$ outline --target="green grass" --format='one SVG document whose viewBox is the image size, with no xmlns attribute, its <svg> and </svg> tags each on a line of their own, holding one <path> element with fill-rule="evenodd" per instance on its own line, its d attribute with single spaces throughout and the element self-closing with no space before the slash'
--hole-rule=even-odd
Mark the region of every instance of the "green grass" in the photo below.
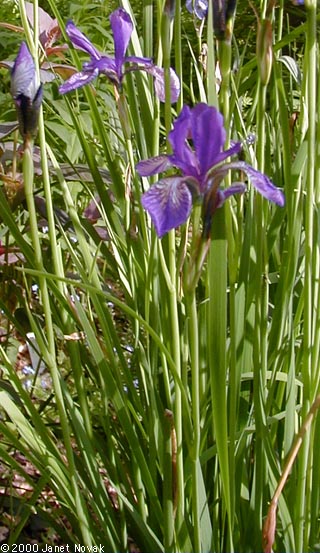
<svg viewBox="0 0 320 553">
<path fill-rule="evenodd" d="M 33 511 L 41 514 L 64 544 L 104 545 L 107 552 L 128 552 L 131 542 L 144 553 L 254 552 L 263 550 L 262 535 L 268 509 L 295 440 L 319 391 L 319 175 L 318 56 L 316 7 L 310 1 L 305 8 L 288 7 L 282 2 L 268 14 L 265 2 L 256 8 L 261 19 L 268 17 L 272 28 L 273 61 L 269 80 L 264 78 L 263 48 L 255 56 L 256 30 L 255 15 L 240 1 L 234 21 L 232 42 L 216 41 L 209 21 L 198 34 L 184 4 L 177 1 L 174 20 L 167 20 L 160 0 L 137 7 L 128 1 L 119 3 L 138 21 L 129 46 L 130 55 L 148 55 L 164 66 L 173 65 L 182 80 L 182 95 L 177 105 L 160 104 L 154 95 L 152 80 L 140 71 L 126 76 L 120 101 L 105 78 L 65 96 L 59 96 L 56 82 L 46 84 L 36 145 L 41 153 L 41 171 L 35 166 L 32 151 L 3 164 L 3 173 L 23 175 L 25 202 L 12 207 L 4 179 L 0 193 L 1 245 L 18 249 L 22 257 L 17 263 L 0 262 L 3 293 L 0 299 L 2 340 L 0 354 L 0 464 L 25 478 L 32 492 L 19 498 L 23 515 L 15 519 L 7 543 L 17 543 Z M 251 187 L 243 197 L 231 200 L 214 214 L 209 255 L 196 266 L 199 213 L 195 211 L 189 223 L 159 240 L 140 202 L 140 195 L 156 180 L 140 178 L 134 169 L 137 161 L 168 151 L 167 134 L 184 102 L 193 105 L 201 100 L 217 106 L 224 115 L 229 140 L 244 140 L 251 132 L 257 137 L 254 144 L 244 143 L 245 160 L 267 174 L 285 192 L 286 206 L 282 209 L 259 197 Z M 300 553 L 319 551 L 319 418 L 308 426 L 278 503 L 274 551 Z M 24 342 L 29 329 L 34 332 L 51 388 L 41 388 L 41 374 L 27 387 L 16 365 L 17 331 Z M 112 55 L 107 3 L 99 5 L 99 14 L 86 2 L 79 15 L 72 3 L 70 13 L 96 46 Z M 103 241 L 98 228 L 85 217 L 84 210 L 95 198 L 99 211 L 98 226 L 108 233 Z M 47 230 L 38 227 L 35 196 L 45 198 Z M 65 52 L 65 63 L 77 65 L 86 58 L 79 49 Z M 45 7 L 64 26 L 66 21 L 52 0 Z M 18 452 L 38 471 L 37 482 L 30 478 Z M 45 492 L 51 490 L 59 506 L 57 513 L 46 503 Z M 208 46 L 207 71 L 198 59 L 203 43 Z M 33 41 L 21 0 L 20 7 L 26 38 Z M 220 63 L 223 81 L 220 89 L 216 88 L 215 61 Z M 8 94 L 2 122 L 14 118 Z M 69 222 L 62 224 L 55 209 L 65 210 Z M 12 286 L 16 287 L 14 307 Z"/>
</svg>

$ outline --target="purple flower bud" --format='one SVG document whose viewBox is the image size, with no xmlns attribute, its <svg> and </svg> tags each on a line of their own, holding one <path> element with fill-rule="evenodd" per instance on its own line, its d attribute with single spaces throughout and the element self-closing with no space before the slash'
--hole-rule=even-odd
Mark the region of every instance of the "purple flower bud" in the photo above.
<svg viewBox="0 0 320 553">
<path fill-rule="evenodd" d="M 186 0 L 186 6 L 187 10 L 192 14 L 193 10 L 198 19 L 202 20 L 206 17 L 208 9 L 208 0 Z"/>
<path fill-rule="evenodd" d="M 24 139 L 29 138 L 34 138 L 37 133 L 39 112 L 42 100 L 42 86 L 39 82 L 36 72 L 34 61 L 25 42 L 22 42 L 17 56 L 15 60 L 11 75 L 11 93 L 13 97 L 17 112 L 20 132 Z"/>
<path fill-rule="evenodd" d="M 223 40 L 231 40 L 232 29 L 230 28 L 230 24 L 236 8 L 236 0 L 223 0 L 219 2 L 217 1 L 213 0 L 213 22 L 215 34 L 218 39 Z"/>
</svg>

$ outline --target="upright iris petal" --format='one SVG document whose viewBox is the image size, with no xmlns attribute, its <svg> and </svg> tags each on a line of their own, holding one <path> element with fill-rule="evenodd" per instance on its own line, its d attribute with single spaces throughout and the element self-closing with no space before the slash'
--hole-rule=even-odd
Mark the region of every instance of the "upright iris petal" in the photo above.
<svg viewBox="0 0 320 553">
<path fill-rule="evenodd" d="M 106 75 L 117 87 L 121 87 L 123 78 L 128 71 L 144 70 L 154 77 L 155 92 L 161 101 L 165 101 L 165 87 L 164 70 L 154 65 L 150 58 L 146 58 L 134 56 L 125 56 L 126 51 L 130 40 L 133 29 L 133 25 L 129 14 L 122 8 L 118 8 L 110 15 L 110 21 L 114 39 L 115 56 L 112 57 L 101 54 L 92 44 L 86 36 L 70 20 L 66 26 L 66 31 L 72 43 L 77 47 L 89 54 L 90 58 L 90 62 L 85 62 L 81 71 L 74 74 L 60 86 L 59 90 L 61 94 L 67 93 L 83 86 L 89 83 L 97 77 L 100 73 Z M 170 81 L 171 103 L 176 102 L 180 94 L 180 82 L 175 72 L 170 68 Z"/>
<path fill-rule="evenodd" d="M 222 150 L 227 136 L 223 124 L 223 118 L 216 108 L 200 103 L 191 109 L 187 106 L 183 107 L 169 135 L 169 139 L 172 146 L 172 154 L 158 156 L 139 162 L 136 167 L 138 172 L 141 176 L 150 176 L 163 171 L 170 167 L 177 167 L 182 175 L 171 176 L 160 180 L 142 195 L 142 204 L 149 214 L 159 237 L 163 236 L 167 232 L 185 222 L 188 218 L 191 211 L 193 198 L 200 198 L 203 202 L 204 231 L 208 236 L 211 226 L 211 220 L 214 213 L 231 195 L 245 192 L 245 185 L 241 183 L 235 183 L 226 189 L 220 188 L 221 183 L 230 170 L 236 170 L 246 174 L 257 191 L 267 199 L 282 207 L 285 202 L 283 192 L 272 183 L 268 177 L 242 161 L 226 162 L 229 157 L 239 152 L 241 148 L 239 141 L 226 150 Z"/>
<path fill-rule="evenodd" d="M 208 109 L 207 105 L 201 103 L 196 105 L 192 111 L 192 135 L 195 152 L 199 163 L 199 170 L 202 177 L 204 177 L 210 167 L 217 163 L 217 160 L 226 140 L 226 132 L 223 126 L 223 116 L 215 109 Z"/>
<path fill-rule="evenodd" d="M 197 177 L 199 176 L 199 168 L 197 159 L 195 153 L 188 142 L 188 138 L 191 138 L 191 122 L 192 112 L 188 106 L 184 106 L 175 122 L 172 130 L 169 134 L 169 140 L 172 146 L 173 154 L 169 158 L 172 165 L 180 169 L 186 175 Z"/>
<path fill-rule="evenodd" d="M 20 132 L 24 139 L 35 136 L 37 132 L 39 112 L 42 100 L 42 87 L 38 80 L 34 61 L 25 42 L 22 42 L 13 66 L 11 76 L 11 91 L 15 104 L 18 116 Z"/>
<path fill-rule="evenodd" d="M 122 70 L 122 66 L 125 60 L 125 55 L 131 36 L 133 29 L 133 25 L 130 17 L 128 13 L 123 9 L 119 8 L 112 13 L 110 17 L 110 21 L 113 34 L 114 38 L 115 54 L 115 58 L 116 68 L 120 81 L 121 80 Z"/>
</svg>

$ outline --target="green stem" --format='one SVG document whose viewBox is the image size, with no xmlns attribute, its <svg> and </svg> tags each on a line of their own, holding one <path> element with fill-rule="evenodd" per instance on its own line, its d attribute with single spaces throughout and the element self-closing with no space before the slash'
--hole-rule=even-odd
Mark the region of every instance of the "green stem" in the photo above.
<svg viewBox="0 0 320 553">
<path fill-rule="evenodd" d="M 194 551 L 201 551 L 202 540 L 201 538 L 200 515 L 201 517 L 200 506 L 199 473 L 200 467 L 199 457 L 200 457 L 200 376 L 199 353 L 199 343 L 198 320 L 197 305 L 196 301 L 195 288 L 187 297 L 187 310 L 189 326 L 189 342 L 192 390 L 191 388 L 192 408 L 193 431 L 192 458 L 192 503 L 193 507 L 192 511 L 193 519 L 194 541 Z"/>
<path fill-rule="evenodd" d="M 78 516 L 83 538 L 85 544 L 91 545 L 92 541 L 92 537 L 87 527 L 88 516 L 78 488 L 77 476 L 72 447 L 68 421 L 60 380 L 60 374 L 56 362 L 55 341 L 49 294 L 45 274 L 45 270 L 43 265 L 41 245 L 38 230 L 36 210 L 35 208 L 33 190 L 34 175 L 33 158 L 33 145 L 32 141 L 25 141 L 25 146 L 23 160 L 23 170 L 26 202 L 29 215 L 30 230 L 33 249 L 34 249 L 34 263 L 35 267 L 39 272 L 39 284 L 40 294 L 44 312 L 47 344 L 47 352 L 43 352 L 45 361 L 50 371 L 59 415 L 68 464 L 71 484 L 75 501 L 75 508 Z"/>
<path fill-rule="evenodd" d="M 177 376 L 181 379 L 182 370 L 181 363 L 181 355 L 180 330 L 178 309 L 177 278 L 176 251 L 176 238 L 174 230 L 168 234 L 168 262 L 171 284 L 171 288 L 169 294 L 169 310 L 170 314 L 173 350 L 172 354 L 176 365 Z M 177 494 L 178 500 L 176 514 L 176 527 L 178 532 L 184 521 L 184 495 L 183 446 L 182 407 L 182 402 L 181 391 L 178 384 L 175 387 L 174 415 L 176 432 L 177 448 L 176 468 L 177 472 Z M 162 47 L 165 77 L 165 88 L 166 96 L 164 110 L 165 108 L 165 121 L 166 135 L 168 135 L 171 129 L 171 113 L 170 90 L 170 60 L 172 33 L 172 26 L 173 22 L 163 13 L 162 17 L 161 28 Z M 171 144 L 167 141 L 167 149 L 169 150 Z"/>
<path fill-rule="evenodd" d="M 303 404 L 301 415 L 303 419 L 309 410 L 312 397 L 312 382 L 314 369 L 318 370 L 318 367 L 312 368 L 312 361 L 314 312 L 314 288 L 317 284 L 318 275 L 314 275 L 313 269 L 314 249 L 314 211 L 315 189 L 315 165 L 316 139 L 316 119 L 314 115 L 317 110 L 316 102 L 317 80 L 317 55 L 316 2 L 309 1 L 307 7 L 306 57 L 305 74 L 307 85 L 307 96 L 306 101 L 308 113 L 308 132 L 307 141 L 308 155 L 305 206 L 305 264 L 304 297 L 303 358 L 302 375 L 304 387 Z M 295 526 L 296 536 L 296 549 L 301 551 L 308 548 L 308 535 L 310 527 L 310 518 L 307 514 L 308 510 L 307 499 L 309 495 L 309 491 L 312 460 L 312 456 L 309 446 L 310 436 L 308 435 L 302 446 L 300 461 L 298 469 L 298 479 L 296 509 L 296 522 Z M 301 524 L 302 519 L 306 524 Z"/>
<path fill-rule="evenodd" d="M 227 246 L 225 220 L 225 206 L 217 210 L 213 219 L 212 234 L 212 242 L 208 258 L 207 279 L 207 295 L 208 299 L 207 308 L 207 361 L 210 373 L 211 398 L 213 433 L 217 448 L 217 455 L 221 480 L 221 486 L 225 503 L 225 510 L 228 515 L 229 540 L 228 551 L 233 551 L 231 528 L 231 521 L 233 517 L 231 510 L 229 457 L 228 438 L 226 385 L 227 377 L 227 283 Z"/>
<path fill-rule="evenodd" d="M 265 257 L 265 226 L 263 209 L 265 200 L 259 195 L 255 196 L 255 216 L 256 236 L 255 240 L 256 262 L 255 324 L 253 353 L 254 373 L 254 394 L 256 437 L 255 489 L 254 498 L 255 527 L 259 530 L 256 536 L 256 541 L 260 540 L 264 501 L 263 495 L 266 479 L 266 469 L 263 440 L 266 422 L 265 416 L 267 356 L 266 358 L 267 344 L 267 263 Z M 266 86 L 260 82 L 257 118 L 257 134 L 259 138 L 257 149 L 257 159 L 260 171 L 264 171 L 265 127 L 266 91 Z"/>
<path fill-rule="evenodd" d="M 175 70 L 180 80 L 181 85 L 181 89 L 180 96 L 177 102 L 177 113 L 179 113 L 183 106 L 183 85 L 182 87 L 183 79 L 183 68 L 182 49 L 181 38 L 182 34 L 181 25 L 181 0 L 176 0 L 175 17 L 174 35 L 175 57 Z"/>
</svg>

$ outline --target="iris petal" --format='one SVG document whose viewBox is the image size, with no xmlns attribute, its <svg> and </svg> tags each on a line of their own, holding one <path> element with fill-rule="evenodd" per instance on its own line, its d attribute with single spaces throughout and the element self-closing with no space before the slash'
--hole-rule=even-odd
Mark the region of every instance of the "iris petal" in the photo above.
<svg viewBox="0 0 320 553">
<path fill-rule="evenodd" d="M 125 57 L 125 53 L 129 43 L 133 28 L 133 25 L 129 14 L 122 8 L 117 8 L 110 16 L 110 21 L 113 34 L 114 38 L 115 54 L 115 60 L 119 79 L 122 72 L 122 66 Z"/>
<path fill-rule="evenodd" d="M 231 186 L 225 189 L 219 189 L 217 192 L 217 202 L 216 207 L 220 208 L 229 197 L 235 194 L 243 194 L 246 190 L 246 186 L 242 183 L 233 183 Z"/>
<path fill-rule="evenodd" d="M 136 169 L 140 176 L 151 176 L 160 173 L 164 171 L 172 165 L 167 155 L 161 155 L 157 156 L 141 161 L 136 165 Z"/>
<path fill-rule="evenodd" d="M 69 20 L 66 25 L 66 31 L 69 38 L 73 45 L 84 51 L 89 54 L 91 58 L 97 60 L 101 58 L 101 55 L 97 49 L 93 45 L 89 39 L 81 32 L 71 20 Z"/>
<path fill-rule="evenodd" d="M 11 74 L 11 92 L 15 104 L 19 122 L 19 129 L 22 136 L 26 139 L 29 137 L 35 137 L 37 133 L 39 113 L 43 96 L 42 85 L 39 83 L 33 58 L 25 42 L 22 42 L 20 46 L 19 51 L 14 63 Z"/>
<path fill-rule="evenodd" d="M 194 12 L 199 19 L 203 19 L 206 15 L 208 10 L 208 0 L 193 0 L 186 0 L 186 6 L 187 10 L 191 13 L 194 11 Z"/>
<path fill-rule="evenodd" d="M 197 158 L 199 162 L 200 169 L 200 173 L 202 177 L 206 174 L 209 168 L 217 164 L 222 159 L 219 159 L 226 139 L 226 132 L 223 125 L 223 117 L 215 107 L 209 106 L 203 103 L 199 103 L 192 109 L 191 127 L 192 137 Z"/>
<path fill-rule="evenodd" d="M 181 169 L 185 175 L 197 177 L 199 174 L 199 168 L 197 159 L 195 154 L 192 150 L 187 141 L 188 138 L 191 138 L 191 110 L 188 106 L 184 106 L 175 122 L 172 130 L 169 134 L 169 140 L 172 146 L 173 153 L 170 157 L 173 165 Z"/>
<path fill-rule="evenodd" d="M 190 214 L 192 206 L 192 196 L 190 191 L 185 183 L 183 178 L 179 177 L 171 177 L 159 181 L 155 184 L 142 196 L 141 201 L 144 208 L 149 214 L 154 225 L 159 238 L 171 230 L 186 222 Z"/>
<path fill-rule="evenodd" d="M 64 94 L 77 89 L 89 83 L 95 79 L 99 75 L 99 70 L 96 68 L 91 71 L 82 71 L 75 73 L 68 79 L 59 87 L 59 93 Z"/>
<path fill-rule="evenodd" d="M 226 169 L 230 169 L 241 170 L 247 174 L 252 184 L 262 196 L 271 201 L 282 207 L 285 205 L 285 198 L 283 193 L 280 189 L 276 187 L 268 177 L 244 162 L 240 161 L 236 161 L 228 164 L 223 167 Z"/>
<path fill-rule="evenodd" d="M 37 94 L 40 83 L 37 82 L 35 66 L 33 58 L 25 42 L 22 42 L 17 56 L 14 63 L 11 74 L 11 93 L 14 98 L 22 94 L 27 97 L 32 101 Z"/>
<path fill-rule="evenodd" d="M 133 56 L 127 56 L 124 61 L 125 63 L 129 63 L 142 64 L 142 65 L 143 66 L 138 68 L 144 69 L 150 67 L 148 66 L 153 66 L 152 58 Z"/>
<path fill-rule="evenodd" d="M 165 102 L 165 82 L 164 69 L 153 65 L 152 66 L 146 67 L 143 69 L 154 77 L 154 84 L 155 92 L 157 96 L 161 102 Z M 174 70 L 170 67 L 170 102 L 174 103 L 178 100 L 180 93 L 180 82 L 178 77 Z"/>
</svg>

